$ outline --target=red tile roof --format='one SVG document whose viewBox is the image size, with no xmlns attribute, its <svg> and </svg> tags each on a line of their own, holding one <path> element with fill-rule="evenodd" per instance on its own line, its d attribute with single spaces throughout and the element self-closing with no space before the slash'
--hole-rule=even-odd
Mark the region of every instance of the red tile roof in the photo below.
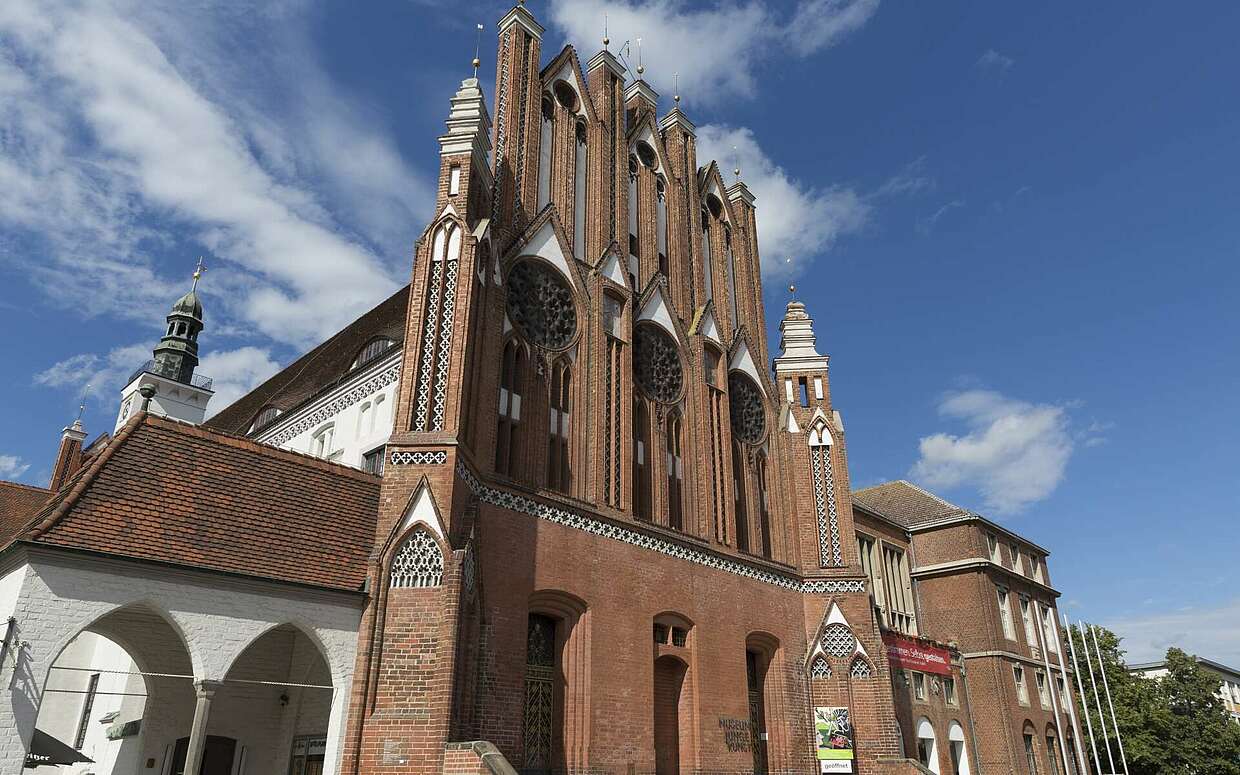
<svg viewBox="0 0 1240 775">
<path fill-rule="evenodd" d="M 222 432 L 139 413 L 31 519 L 17 540 L 336 589 L 357 590 L 363 586 L 374 536 L 381 480 L 358 470 L 268 446 Z"/>
<path fill-rule="evenodd" d="M 972 513 L 933 494 L 905 480 L 897 480 L 854 491 L 852 497 L 853 503 L 905 527 L 910 527 L 924 523 L 955 516 L 966 516 Z"/>
<path fill-rule="evenodd" d="M 0 481 L 0 546 L 6 544 L 36 514 L 51 495 L 50 490 L 6 481 Z"/>
</svg>

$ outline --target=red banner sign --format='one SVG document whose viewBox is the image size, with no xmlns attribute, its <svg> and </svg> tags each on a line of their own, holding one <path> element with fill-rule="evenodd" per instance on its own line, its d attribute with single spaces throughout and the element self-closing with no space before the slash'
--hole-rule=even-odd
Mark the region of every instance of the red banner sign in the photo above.
<svg viewBox="0 0 1240 775">
<path fill-rule="evenodd" d="M 947 650 L 922 644 L 911 639 L 888 633 L 883 635 L 883 640 L 887 650 L 889 661 L 894 669 L 907 669 L 948 676 L 952 675 L 950 654 Z"/>
</svg>

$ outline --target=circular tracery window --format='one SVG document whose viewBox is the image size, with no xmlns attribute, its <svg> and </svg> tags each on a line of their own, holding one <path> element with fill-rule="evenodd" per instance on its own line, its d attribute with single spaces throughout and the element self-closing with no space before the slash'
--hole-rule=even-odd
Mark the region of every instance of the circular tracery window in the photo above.
<svg viewBox="0 0 1240 775">
<path fill-rule="evenodd" d="M 731 426 L 735 437 L 749 444 L 756 444 L 760 442 L 765 432 L 765 414 L 761 394 L 751 379 L 739 372 L 729 374 L 728 382 Z"/>
<path fill-rule="evenodd" d="M 678 349 L 673 339 L 659 327 L 648 324 L 637 327 L 635 334 L 635 356 L 634 367 L 636 384 L 649 396 L 662 404 L 672 404 L 680 397 L 683 381 L 683 375 Z"/>
<path fill-rule="evenodd" d="M 647 143 L 639 140 L 636 144 L 636 152 L 643 165 L 652 169 L 656 167 L 658 162 L 656 153 L 652 147 Z"/>
<path fill-rule="evenodd" d="M 507 309 L 510 320 L 529 341 L 546 349 L 557 350 L 569 346 L 576 332 L 576 311 L 571 292 L 561 275 L 550 267 L 538 261 L 522 260 L 513 267 L 508 277 Z"/>
</svg>

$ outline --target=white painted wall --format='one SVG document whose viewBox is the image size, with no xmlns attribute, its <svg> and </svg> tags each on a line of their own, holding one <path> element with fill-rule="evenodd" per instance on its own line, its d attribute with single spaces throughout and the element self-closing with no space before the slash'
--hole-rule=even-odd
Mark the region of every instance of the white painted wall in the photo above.
<svg viewBox="0 0 1240 775">
<path fill-rule="evenodd" d="M 322 456 L 332 461 L 358 468 L 362 467 L 364 456 L 387 442 L 394 425 L 393 409 L 396 399 L 401 356 L 396 354 L 374 364 L 335 389 L 301 408 L 282 416 L 278 422 L 255 437 L 259 441 L 293 451 L 316 455 L 314 437 L 330 426 L 332 437 L 330 449 Z"/>
<path fill-rule="evenodd" d="M 211 574 L 68 556 L 45 550 L 31 553 L 14 609 L 23 646 L 16 668 L 11 663 L 0 668 L 0 685 L 8 690 L 0 696 L 0 775 L 22 775 L 25 754 L 51 665 L 76 636 L 107 613 L 138 603 L 158 610 L 184 639 L 184 644 L 166 644 L 163 649 L 186 649 L 195 679 L 222 680 L 245 648 L 273 627 L 293 623 L 317 643 L 324 657 L 334 690 L 327 709 L 327 772 L 336 772 L 353 667 L 362 602 L 361 597 L 308 590 L 272 583 L 234 579 Z M 155 770 L 141 769 L 143 775 L 156 775 L 174 740 L 188 734 L 193 712 L 192 687 L 189 680 L 169 680 L 170 687 L 148 701 L 140 754 L 132 760 L 143 765 L 148 757 L 156 760 Z M 254 720 L 230 722 L 227 708 L 232 689 L 226 688 L 220 702 L 224 707 L 207 729 L 210 735 L 230 723 L 255 727 Z M 269 708 L 249 703 L 248 710 L 261 716 L 269 715 Z M 264 769 L 246 768 L 249 773 L 273 771 Z"/>
</svg>

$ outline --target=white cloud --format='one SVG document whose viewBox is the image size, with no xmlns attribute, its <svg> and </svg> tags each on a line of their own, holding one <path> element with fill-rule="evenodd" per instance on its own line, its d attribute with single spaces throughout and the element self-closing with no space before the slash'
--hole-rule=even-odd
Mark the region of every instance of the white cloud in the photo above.
<svg viewBox="0 0 1240 775">
<path fill-rule="evenodd" d="M 906 165 L 900 172 L 886 180 L 871 196 L 875 199 L 890 196 L 915 194 L 934 189 L 937 181 L 926 171 L 926 157 L 922 156 Z"/>
<path fill-rule="evenodd" d="M 210 353 L 202 359 L 198 372 L 212 378 L 215 394 L 211 399 L 207 413 L 208 417 L 227 407 L 279 371 L 280 366 L 270 356 L 268 351 L 251 346 L 247 346 L 235 350 Z"/>
<path fill-rule="evenodd" d="M 918 231 L 924 234 L 928 234 L 934 230 L 940 220 L 951 211 L 965 207 L 965 201 L 957 199 L 949 202 L 941 206 L 930 215 L 919 219 L 917 222 Z"/>
<path fill-rule="evenodd" d="M 714 105 L 731 96 L 752 96 L 757 88 L 756 71 L 760 63 L 792 53 L 803 57 L 834 45 L 864 25 L 876 11 L 880 0 L 800 0 L 788 16 L 757 0 L 742 2 L 719 2 L 705 8 L 692 8 L 677 0 L 643 0 L 615 2 L 604 0 L 553 0 L 550 19 L 588 57 L 600 46 L 606 13 L 612 52 L 618 52 L 625 41 L 630 41 L 629 66 L 637 68 L 637 38 L 642 38 L 641 58 L 646 68 L 645 77 L 657 90 L 671 95 L 674 73 L 680 75 L 680 90 L 687 102 Z"/>
<path fill-rule="evenodd" d="M 405 262 L 387 262 L 381 255 L 400 256 L 411 240 L 430 188 L 403 163 L 391 135 L 369 110 L 342 97 L 315 63 L 303 28 L 309 8 L 234 2 L 209 7 L 115 0 L 84 5 L 11 0 L 0 5 L 0 177 L 0 222 L 14 235 L 0 243 L 0 259 L 21 265 L 50 295 L 89 314 L 103 312 L 147 319 L 161 311 L 183 286 L 193 253 L 186 254 L 175 281 L 164 280 L 152 256 L 183 249 L 186 237 L 225 261 L 203 286 L 219 329 L 252 330 L 299 348 L 323 338 L 395 287 Z M 263 41 L 235 57 L 239 26 Z M 264 79 L 253 79 L 254 67 L 263 69 Z"/>
<path fill-rule="evenodd" d="M 871 206 L 853 190 L 843 186 L 811 187 L 793 178 L 760 148 L 751 129 L 714 125 L 699 127 L 697 138 L 699 163 L 704 164 L 711 159 L 720 160 L 720 169 L 727 181 L 731 181 L 731 161 L 734 157 L 742 172 L 742 177 L 757 199 L 756 214 L 764 277 L 783 276 L 804 268 L 816 254 L 829 250 L 840 237 L 858 231 L 866 224 L 871 212 Z"/>
<path fill-rule="evenodd" d="M 1128 618 L 1105 619 L 1102 624 L 1123 638 L 1123 644 L 1129 662 L 1147 662 L 1163 658 L 1168 648 L 1174 646 L 1194 654 L 1226 664 L 1240 665 L 1240 597 L 1214 606 L 1195 606 L 1188 610 L 1167 612 Z"/>
<path fill-rule="evenodd" d="M 1074 447 L 1067 410 L 1062 406 L 1029 403 L 1008 398 L 995 391 L 974 389 L 947 394 L 938 407 L 941 417 L 963 422 L 967 432 L 961 435 L 942 432 L 919 439 L 920 456 L 909 475 L 933 488 L 975 487 L 981 494 L 986 508 L 1000 515 L 1011 514 L 1049 496 L 1061 482 Z"/>
<path fill-rule="evenodd" d="M 996 71 L 1000 73 L 1005 72 L 1014 64 L 1015 60 L 998 52 L 993 49 L 989 49 L 979 57 L 976 63 L 977 68 L 984 70 Z"/>
<path fill-rule="evenodd" d="M 21 458 L 17 456 L 7 455 L 0 455 L 0 480 L 17 481 L 30 467 L 30 465 L 23 463 Z"/>
<path fill-rule="evenodd" d="M 34 376 L 34 383 L 44 386 L 71 389 L 80 395 L 89 391 L 90 398 L 107 407 L 118 403 L 120 390 L 126 385 L 134 371 L 152 357 L 153 343 L 136 343 L 115 348 L 103 354 L 87 353 L 77 354 L 56 363 Z M 252 346 L 244 346 L 236 349 L 209 351 L 203 357 L 195 373 L 212 379 L 215 393 L 210 402 L 208 415 L 218 412 L 276 373 L 280 368 L 268 350 Z"/>
</svg>

